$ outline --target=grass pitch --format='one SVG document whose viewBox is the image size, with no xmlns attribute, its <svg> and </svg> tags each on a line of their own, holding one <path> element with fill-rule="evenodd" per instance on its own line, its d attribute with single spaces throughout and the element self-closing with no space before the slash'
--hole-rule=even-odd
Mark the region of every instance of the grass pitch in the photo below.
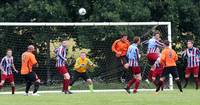
<svg viewBox="0 0 200 105">
<path fill-rule="evenodd" d="M 177 90 L 171 91 L 161 92 L 155 96 L 154 92 L 140 92 L 137 94 L 127 94 L 124 92 L 120 92 L 100 93 L 78 93 L 70 95 L 60 94 L 62 93 L 58 93 L 40 94 L 42 95 L 38 97 L 30 96 L 23 96 L 22 94 L 14 95 L 0 95 L 0 105 L 199 105 L 200 103 L 200 91 L 195 90 L 191 89 L 184 90 L 184 93 L 182 94 Z"/>
</svg>

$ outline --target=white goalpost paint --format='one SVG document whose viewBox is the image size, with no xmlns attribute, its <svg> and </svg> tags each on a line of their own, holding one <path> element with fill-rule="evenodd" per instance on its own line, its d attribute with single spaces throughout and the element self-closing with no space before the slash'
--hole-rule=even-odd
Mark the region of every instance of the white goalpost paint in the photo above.
<svg viewBox="0 0 200 105">
<path fill-rule="evenodd" d="M 168 29 L 168 39 L 171 43 L 172 41 L 172 37 L 171 22 L 0 22 L 0 26 L 145 26 L 162 25 L 166 25 Z M 125 91 L 122 89 L 108 89 L 104 90 L 96 90 L 93 92 L 120 92 Z M 173 79 L 171 75 L 170 74 L 169 83 L 169 89 L 165 89 L 166 91 L 173 90 Z M 38 93 L 62 93 L 59 91 L 41 91 Z M 138 91 L 155 91 L 155 89 L 138 89 Z M 90 92 L 87 90 L 75 90 L 71 92 Z M 0 94 L 10 94 L 10 92 L 0 92 Z M 21 94 L 25 92 L 16 92 L 17 94 Z M 170 42 L 170 46 L 171 48 L 171 44 Z"/>
</svg>

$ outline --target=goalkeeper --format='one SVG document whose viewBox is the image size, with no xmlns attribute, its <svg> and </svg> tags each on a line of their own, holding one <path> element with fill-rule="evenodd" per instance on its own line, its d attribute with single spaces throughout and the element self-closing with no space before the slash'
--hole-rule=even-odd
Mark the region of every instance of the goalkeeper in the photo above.
<svg viewBox="0 0 200 105">
<path fill-rule="evenodd" d="M 74 72 L 72 80 L 70 84 L 69 89 L 71 88 L 75 81 L 79 79 L 80 76 L 84 81 L 86 81 L 89 86 L 90 91 L 93 92 L 93 83 L 87 72 L 89 68 L 90 69 L 91 67 L 95 67 L 97 66 L 93 63 L 92 63 L 90 59 L 86 57 L 86 53 L 85 52 L 81 52 L 80 57 L 76 59 L 76 62 L 74 66 L 75 71 Z"/>
</svg>

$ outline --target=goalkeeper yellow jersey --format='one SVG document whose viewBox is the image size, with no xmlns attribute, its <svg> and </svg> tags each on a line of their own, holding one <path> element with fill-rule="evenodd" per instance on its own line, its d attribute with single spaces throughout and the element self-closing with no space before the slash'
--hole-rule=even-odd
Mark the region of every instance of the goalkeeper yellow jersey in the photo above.
<svg viewBox="0 0 200 105">
<path fill-rule="evenodd" d="M 82 59 L 81 57 L 80 57 L 76 59 L 76 64 L 75 62 L 74 68 L 77 72 L 81 73 L 85 73 L 89 67 L 93 65 L 93 64 L 89 58 Z"/>
</svg>

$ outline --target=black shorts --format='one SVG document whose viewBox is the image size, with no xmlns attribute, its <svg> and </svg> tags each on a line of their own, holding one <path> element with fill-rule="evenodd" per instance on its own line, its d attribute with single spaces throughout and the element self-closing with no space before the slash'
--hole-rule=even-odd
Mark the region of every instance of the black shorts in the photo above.
<svg viewBox="0 0 200 105">
<path fill-rule="evenodd" d="M 179 77 L 178 71 L 176 66 L 172 67 L 165 67 L 161 77 L 169 77 L 169 73 L 170 74 L 174 77 L 172 78 L 175 78 Z"/>
<path fill-rule="evenodd" d="M 38 80 L 39 79 L 36 73 L 34 72 L 30 72 L 29 74 L 23 75 L 24 78 L 26 82 L 34 82 Z"/>
<path fill-rule="evenodd" d="M 123 56 L 119 57 L 119 58 L 122 64 L 123 65 L 127 63 L 128 63 L 128 58 L 126 56 Z"/>
<path fill-rule="evenodd" d="M 77 79 L 81 78 L 85 81 L 87 81 L 87 79 L 91 79 L 90 78 L 87 72 L 83 73 L 80 73 L 76 71 L 74 71 L 73 78 L 72 80 L 76 81 Z"/>
</svg>

